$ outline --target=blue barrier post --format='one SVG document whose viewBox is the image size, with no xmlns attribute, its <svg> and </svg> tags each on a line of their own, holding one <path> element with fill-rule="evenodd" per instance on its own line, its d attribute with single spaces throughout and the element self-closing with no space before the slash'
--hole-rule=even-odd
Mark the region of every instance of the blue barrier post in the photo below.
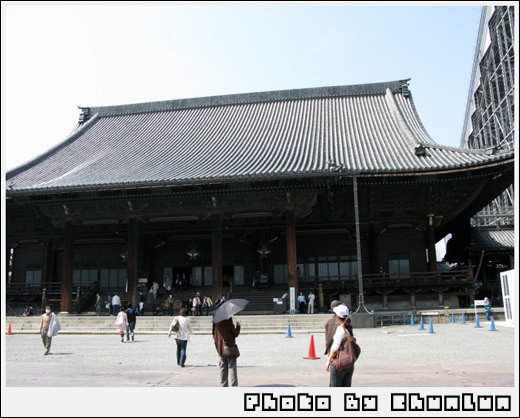
<svg viewBox="0 0 520 418">
<path fill-rule="evenodd" d="M 479 318 L 477 313 L 476 318 L 475 328 L 481 328 L 481 327 L 480 323 Z"/>
<path fill-rule="evenodd" d="M 430 319 L 429 330 L 428 332 L 430 333 L 434 333 L 433 326 L 433 319 Z"/>
<path fill-rule="evenodd" d="M 462 325 L 466 324 L 465 314 L 463 313 L 462 312 L 461 320 L 461 324 L 464 324 Z"/>
<path fill-rule="evenodd" d="M 291 326 L 289 323 L 288 326 L 287 331 L 286 338 L 292 338 L 291 330 Z"/>
<path fill-rule="evenodd" d="M 424 321 L 422 316 L 421 315 L 420 324 L 419 330 L 423 330 L 425 329 L 424 326 Z"/>
<path fill-rule="evenodd" d="M 490 331 L 496 331 L 496 330 L 494 322 L 494 318 L 492 315 L 490 318 L 491 320 Z"/>
</svg>

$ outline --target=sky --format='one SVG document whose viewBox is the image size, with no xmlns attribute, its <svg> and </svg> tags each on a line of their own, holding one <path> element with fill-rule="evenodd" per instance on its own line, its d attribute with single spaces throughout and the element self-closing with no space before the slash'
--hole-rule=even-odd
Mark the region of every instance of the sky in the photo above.
<svg viewBox="0 0 520 418">
<path fill-rule="evenodd" d="M 482 6 L 392 6 L 306 5 L 191 5 L 172 3 L 90 5 L 4 2 L 2 8 L 2 165 L 8 171 L 32 159 L 63 141 L 78 122 L 79 106 L 102 106 L 229 94 L 380 82 L 411 78 L 410 87 L 417 110 L 427 131 L 437 143 L 449 146 L 459 146 L 462 130 Z"/>
</svg>

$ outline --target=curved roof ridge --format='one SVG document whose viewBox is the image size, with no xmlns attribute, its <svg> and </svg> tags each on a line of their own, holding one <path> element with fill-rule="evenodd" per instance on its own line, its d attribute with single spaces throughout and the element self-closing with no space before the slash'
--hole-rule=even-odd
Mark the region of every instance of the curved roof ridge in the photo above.
<svg viewBox="0 0 520 418">
<path fill-rule="evenodd" d="M 66 146 L 71 143 L 82 135 L 95 124 L 95 122 L 99 119 L 99 115 L 95 115 L 84 123 L 76 126 L 73 130 L 62 142 L 37 156 L 30 160 L 6 172 L 6 180 L 7 180 L 28 169 L 36 165 L 45 159 Z"/>
<path fill-rule="evenodd" d="M 393 95 L 391 91 L 387 88 L 385 96 L 385 99 L 391 111 L 391 115 L 394 116 L 396 122 L 400 128 L 405 138 L 409 141 L 411 146 L 424 145 L 413 133 L 406 122 L 404 116 Z"/>
<path fill-rule="evenodd" d="M 97 114 L 102 117 L 141 113 L 145 113 L 207 107 L 226 106 L 279 101 L 326 98 L 352 96 L 385 94 L 388 89 L 396 93 L 408 88 L 409 79 L 394 81 L 375 83 L 296 89 L 249 93 L 245 93 L 194 98 L 189 98 L 152 102 L 148 102 L 122 105 L 90 107 L 91 114 Z"/>
</svg>

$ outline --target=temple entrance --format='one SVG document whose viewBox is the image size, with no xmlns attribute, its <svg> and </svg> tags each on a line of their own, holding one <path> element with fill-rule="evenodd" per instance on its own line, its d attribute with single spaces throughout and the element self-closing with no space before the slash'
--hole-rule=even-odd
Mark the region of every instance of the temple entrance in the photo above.
<svg viewBox="0 0 520 418">
<path fill-rule="evenodd" d="M 180 266 L 182 267 L 173 267 L 171 270 L 172 272 L 171 276 L 173 281 L 173 289 L 181 290 L 185 290 L 193 285 L 193 267 Z"/>
</svg>

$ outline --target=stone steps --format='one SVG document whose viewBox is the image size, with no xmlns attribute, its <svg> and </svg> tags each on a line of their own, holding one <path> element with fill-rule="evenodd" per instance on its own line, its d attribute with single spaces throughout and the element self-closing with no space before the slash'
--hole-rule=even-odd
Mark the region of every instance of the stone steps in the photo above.
<svg viewBox="0 0 520 418">
<path fill-rule="evenodd" d="M 241 323 L 242 333 L 287 333 L 288 324 L 291 324 L 291 331 L 302 333 L 311 332 L 323 332 L 324 325 L 330 315 L 281 315 L 277 316 L 269 315 L 257 315 L 253 316 L 241 315 L 234 318 Z M 60 316 L 62 328 L 61 333 L 115 333 L 114 317 L 104 317 L 104 319 L 94 316 Z M 137 321 L 136 332 L 145 333 L 166 333 L 172 321 L 172 317 L 138 317 Z M 39 329 L 40 319 L 36 317 L 32 318 L 6 317 L 6 323 L 11 324 L 13 333 L 37 333 Z M 212 317 L 191 317 L 192 328 L 195 334 L 212 334 Z"/>
</svg>

